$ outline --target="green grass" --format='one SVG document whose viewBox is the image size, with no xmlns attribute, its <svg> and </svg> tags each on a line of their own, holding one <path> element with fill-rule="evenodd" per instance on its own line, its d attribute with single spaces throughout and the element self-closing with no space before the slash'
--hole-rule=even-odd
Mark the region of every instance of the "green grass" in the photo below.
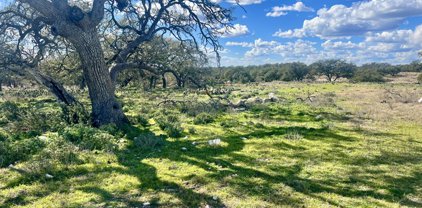
<svg viewBox="0 0 422 208">
<path fill-rule="evenodd" d="M 383 86 L 371 84 L 304 84 L 296 83 L 253 86 L 234 86 L 233 100 L 254 91 L 263 98 L 270 92 L 276 92 L 277 97 L 284 98 L 282 102 L 256 106 L 243 112 L 216 113 L 216 119 L 209 124 L 195 125 L 192 117 L 178 113 L 184 130 L 182 139 L 166 137 L 164 145 L 154 149 L 147 150 L 133 146 L 130 140 L 142 132 L 152 132 L 157 135 L 166 133 L 155 124 L 154 115 L 161 110 L 156 106 L 159 100 L 150 103 L 149 98 L 162 97 L 167 91 L 158 91 L 148 95 L 132 88 L 119 92 L 120 97 L 126 105 L 128 115 L 134 116 L 143 114 L 141 108 L 148 108 L 150 120 L 148 126 L 135 125 L 126 130 L 126 144 L 112 152 L 98 152 L 82 151 L 79 156 L 81 163 L 54 166 L 48 173 L 55 177 L 49 180 L 43 175 L 31 175 L 8 168 L 0 169 L 0 207 L 142 207 L 147 201 L 152 206 L 171 207 L 257 207 L 422 207 L 422 118 L 416 113 L 408 115 L 404 112 L 407 108 L 422 111 L 422 105 L 412 104 L 400 104 L 402 113 L 388 120 L 380 119 L 388 108 L 380 103 L 377 96 L 368 95 L 359 99 L 353 99 L 349 93 L 359 91 L 363 93 L 370 91 L 382 95 Z M 313 103 L 297 101 L 297 97 L 305 97 L 308 90 L 317 96 Z M 397 86 L 405 91 L 422 90 L 417 85 Z M 208 146 L 208 140 L 219 138 L 223 141 L 219 146 Z M 177 99 L 184 99 L 180 91 L 172 91 Z M 23 160 L 15 167 L 25 169 L 27 163 Z M 192 95 L 189 99 L 207 100 L 203 95 L 196 97 Z M 358 117 L 360 111 L 370 112 L 363 118 Z M 195 134 L 188 134 L 189 127 L 195 127 Z M 51 109 L 54 104 L 48 103 L 44 107 Z M 229 125 L 220 125 L 225 121 L 231 121 Z M 380 111 L 371 110 L 373 105 Z M 335 101 L 327 101 L 329 96 Z M 412 115 L 415 119 L 406 119 Z"/>
</svg>

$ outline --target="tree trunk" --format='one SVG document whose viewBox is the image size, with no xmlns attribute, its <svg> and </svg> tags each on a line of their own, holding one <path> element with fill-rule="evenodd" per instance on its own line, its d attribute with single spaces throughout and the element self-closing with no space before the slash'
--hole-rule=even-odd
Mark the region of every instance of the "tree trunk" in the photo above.
<svg viewBox="0 0 422 208">
<path fill-rule="evenodd" d="M 81 34 L 77 34 L 69 38 L 79 54 L 81 62 L 83 67 L 84 77 L 86 80 L 92 105 L 92 124 L 96 127 L 112 123 L 113 123 L 119 126 L 129 122 L 127 118 L 124 114 L 120 105 L 115 96 L 115 87 L 112 81 L 106 65 L 103 52 L 96 29 L 82 32 Z"/>
<path fill-rule="evenodd" d="M 77 100 L 69 93 L 67 91 L 60 83 L 56 81 L 51 77 L 40 72 L 39 70 L 35 69 L 27 69 L 28 73 L 32 75 L 38 83 L 44 86 L 61 102 L 62 102 L 67 105 L 72 105 L 77 104 Z"/>
<path fill-rule="evenodd" d="M 162 86 L 165 90 L 167 87 L 167 83 L 164 73 L 162 76 Z"/>
</svg>

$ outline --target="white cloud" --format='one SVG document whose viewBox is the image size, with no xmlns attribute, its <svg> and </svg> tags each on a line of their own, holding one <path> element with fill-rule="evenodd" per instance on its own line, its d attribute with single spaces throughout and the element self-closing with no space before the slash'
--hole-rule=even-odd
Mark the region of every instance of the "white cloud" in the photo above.
<svg viewBox="0 0 422 208">
<path fill-rule="evenodd" d="M 272 8 L 272 11 L 267 13 L 266 16 L 275 17 L 283 16 L 289 14 L 286 12 L 290 11 L 305 12 L 311 12 L 316 11 L 312 8 L 308 7 L 302 2 L 296 2 L 295 4 L 288 6 L 285 5 L 280 7 L 281 6 L 276 6 Z"/>
<path fill-rule="evenodd" d="M 306 36 L 305 31 L 302 29 L 296 29 L 292 30 L 282 31 L 280 30 L 273 34 L 273 36 L 285 38 L 302 38 Z"/>
<path fill-rule="evenodd" d="M 232 37 L 236 37 L 244 35 L 249 34 L 249 30 L 247 26 L 246 25 L 236 24 L 232 26 L 234 27 L 221 28 L 216 32 L 220 34 L 220 37 L 227 38 Z"/>
<path fill-rule="evenodd" d="M 228 0 L 226 1 L 232 4 L 247 5 L 255 4 L 259 4 L 263 2 L 263 0 Z"/>
<path fill-rule="evenodd" d="M 363 1 L 356 3 L 349 7 L 342 5 L 335 5 L 329 8 L 322 8 L 317 13 L 317 17 L 304 21 L 302 30 L 309 36 L 315 36 L 327 39 L 348 37 L 358 35 L 364 35 L 369 32 L 381 32 L 395 29 L 405 22 L 407 17 L 422 16 L 422 0 L 373 0 L 371 1 Z"/>
<path fill-rule="evenodd" d="M 233 46 L 248 47 L 253 47 L 253 44 L 252 43 L 244 42 L 228 42 L 227 41 L 226 46 Z"/>
</svg>

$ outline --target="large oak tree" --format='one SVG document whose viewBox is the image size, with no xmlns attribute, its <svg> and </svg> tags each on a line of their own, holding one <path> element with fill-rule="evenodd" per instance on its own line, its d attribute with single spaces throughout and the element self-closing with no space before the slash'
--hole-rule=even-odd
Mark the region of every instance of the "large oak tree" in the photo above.
<svg viewBox="0 0 422 208">
<path fill-rule="evenodd" d="M 119 125 L 126 123 L 127 119 L 122 110 L 120 105 L 115 96 L 115 85 L 110 75 L 116 76 L 120 71 L 131 68 L 141 68 L 146 66 L 145 62 L 131 58 L 140 45 L 157 37 L 172 38 L 179 41 L 182 45 L 186 42 L 194 43 L 199 49 L 199 45 L 210 46 L 216 52 L 220 47 L 218 40 L 218 32 L 222 28 L 230 26 L 231 16 L 230 10 L 226 9 L 211 1 L 205 0 L 105 0 L 80 1 L 59 0 L 18 0 L 13 4 L 26 9 L 24 13 L 12 9 L 1 13 L 3 21 L 7 20 L 20 19 L 22 24 L 16 25 L 12 22 L 2 22 L 1 28 L 17 37 L 13 43 L 17 45 L 15 52 L 19 53 L 23 41 L 28 38 L 32 38 L 30 45 L 68 45 L 78 54 L 88 89 L 92 105 L 92 119 L 94 127 L 112 123 Z M 37 52 L 32 55 L 39 59 L 52 55 L 43 47 L 38 47 Z M 26 54 L 18 54 L 22 58 L 26 58 Z M 36 68 L 38 64 L 27 65 Z"/>
</svg>

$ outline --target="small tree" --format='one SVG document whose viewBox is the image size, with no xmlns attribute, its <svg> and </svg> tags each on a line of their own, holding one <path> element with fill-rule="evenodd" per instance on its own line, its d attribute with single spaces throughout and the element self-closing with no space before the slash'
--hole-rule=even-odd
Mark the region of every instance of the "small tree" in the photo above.
<svg viewBox="0 0 422 208">
<path fill-rule="evenodd" d="M 353 63 L 348 63 L 343 60 L 332 59 L 328 60 L 325 60 L 319 61 L 311 65 L 311 66 L 317 73 L 318 74 L 326 77 L 329 82 L 334 82 L 340 78 L 346 78 L 350 79 L 353 75 L 356 68 L 356 65 L 352 64 Z"/>
<path fill-rule="evenodd" d="M 288 65 L 286 70 L 284 73 L 283 77 L 283 81 L 301 81 L 307 77 L 310 71 L 307 65 L 303 63 L 297 62 L 296 62 Z"/>
<path fill-rule="evenodd" d="M 418 84 L 422 84 L 422 73 L 418 75 L 417 80 Z"/>
</svg>

